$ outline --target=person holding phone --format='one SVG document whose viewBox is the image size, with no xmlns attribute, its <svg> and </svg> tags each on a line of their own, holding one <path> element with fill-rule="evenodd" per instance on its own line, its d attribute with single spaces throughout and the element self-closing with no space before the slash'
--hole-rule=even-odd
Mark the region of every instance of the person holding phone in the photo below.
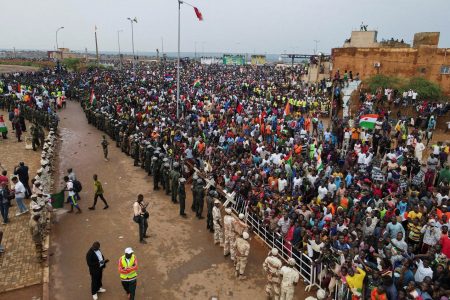
<svg viewBox="0 0 450 300">
<path fill-rule="evenodd" d="M 91 293 L 94 300 L 98 299 L 97 293 L 102 293 L 107 291 L 102 286 L 102 276 L 103 270 L 106 266 L 110 259 L 105 259 L 100 249 L 100 244 L 97 240 L 88 251 L 86 255 L 86 259 L 89 270 L 91 277 Z"/>
</svg>

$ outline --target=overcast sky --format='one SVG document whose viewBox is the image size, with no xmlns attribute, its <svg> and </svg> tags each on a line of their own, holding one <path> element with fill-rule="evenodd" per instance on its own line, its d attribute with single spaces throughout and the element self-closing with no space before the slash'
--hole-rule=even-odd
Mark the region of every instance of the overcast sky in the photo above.
<svg viewBox="0 0 450 300">
<path fill-rule="evenodd" d="M 362 21 L 369 25 L 369 29 L 377 29 L 379 39 L 392 37 L 411 42 L 415 32 L 428 31 L 441 31 L 439 47 L 450 47 L 450 0 L 283 0 L 191 0 L 190 3 L 198 7 L 204 16 L 204 22 L 198 21 L 192 8 L 186 5 L 182 5 L 181 24 L 181 51 L 194 52 L 196 41 L 198 52 L 282 53 L 285 51 L 306 54 L 313 53 L 315 46 L 314 40 L 319 40 L 318 50 L 329 54 L 331 48 L 342 46 L 345 39 L 349 37 L 352 29 L 358 29 Z M 117 51 L 117 30 L 122 29 L 120 37 L 122 51 L 131 51 L 131 27 L 127 17 L 137 17 L 138 23 L 134 25 L 135 47 L 138 52 L 161 50 L 161 38 L 164 38 L 164 52 L 176 51 L 177 43 L 177 0 L 22 0 L 8 1 L 4 0 L 1 5 L 0 48 L 13 49 L 38 49 L 47 50 L 55 48 L 55 31 L 60 26 L 66 27 L 58 33 L 59 45 L 75 50 L 95 50 L 94 27 L 98 26 L 99 51 Z"/>
</svg>

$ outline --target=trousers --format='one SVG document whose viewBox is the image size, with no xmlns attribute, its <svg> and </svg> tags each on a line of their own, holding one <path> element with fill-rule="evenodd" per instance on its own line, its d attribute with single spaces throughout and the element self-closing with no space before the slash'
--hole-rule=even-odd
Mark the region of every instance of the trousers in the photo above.
<svg viewBox="0 0 450 300">
<path fill-rule="evenodd" d="M 102 275 L 103 269 L 101 269 L 101 270 L 93 272 L 89 275 L 91 275 L 91 294 L 93 295 L 97 293 L 98 291 L 102 286 Z"/>
<path fill-rule="evenodd" d="M 140 215 L 138 224 L 139 226 L 139 240 L 142 241 L 146 235 L 148 227 L 148 222 L 146 217 L 145 219 L 142 215 L 141 217 Z"/>
<path fill-rule="evenodd" d="M 124 289 L 129 297 L 128 299 L 130 300 L 134 300 L 135 298 L 135 293 L 137 284 L 137 280 L 134 280 L 130 281 L 122 281 L 122 285 Z"/>
</svg>

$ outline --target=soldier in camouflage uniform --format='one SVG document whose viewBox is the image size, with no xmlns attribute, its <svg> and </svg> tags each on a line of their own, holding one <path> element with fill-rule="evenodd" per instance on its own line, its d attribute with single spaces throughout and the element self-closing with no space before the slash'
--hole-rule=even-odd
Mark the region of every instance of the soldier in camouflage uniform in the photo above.
<svg viewBox="0 0 450 300">
<path fill-rule="evenodd" d="M 170 169 L 170 165 L 167 161 L 164 165 L 163 174 L 164 179 L 165 193 L 166 195 L 170 195 L 171 191 L 171 187 L 170 174 L 171 170 Z"/>
<path fill-rule="evenodd" d="M 181 175 L 179 171 L 179 164 L 178 162 L 174 162 L 172 171 L 170 173 L 171 188 L 172 194 L 171 198 L 173 203 L 177 203 L 177 199 L 178 189 L 179 179 Z"/>
<path fill-rule="evenodd" d="M 153 149 L 152 145 L 148 144 L 146 147 L 144 155 L 145 156 L 144 161 L 144 168 L 148 175 L 150 176 L 152 172 L 151 173 L 152 169 L 151 166 L 153 153 Z"/>
<path fill-rule="evenodd" d="M 231 208 L 226 208 L 225 210 L 226 214 L 223 221 L 224 223 L 224 256 L 226 256 L 230 255 L 232 261 L 236 260 L 235 259 L 235 250 L 234 243 L 235 245 L 236 235 L 234 229 L 234 223 L 238 221 L 233 217 Z"/>
<path fill-rule="evenodd" d="M 144 169 L 145 165 L 145 158 L 146 146 L 148 142 L 144 141 L 141 141 L 139 149 L 139 163 L 141 168 Z"/>
<path fill-rule="evenodd" d="M 203 181 L 201 178 L 197 178 L 197 183 L 195 187 L 196 201 L 196 215 L 198 219 L 204 219 L 204 217 L 202 215 L 203 210 L 204 202 L 205 191 L 203 185 Z"/>
<path fill-rule="evenodd" d="M 159 177 L 160 181 L 159 182 L 164 190 L 165 190 L 166 185 L 165 187 L 164 169 L 164 165 L 168 162 L 168 158 L 165 158 L 163 153 L 160 154 L 160 159 L 162 159 L 162 163 L 160 164 L 159 171 Z"/>
<path fill-rule="evenodd" d="M 206 195 L 207 211 L 207 222 L 206 220 L 207 225 L 207 229 L 211 230 L 210 231 L 210 232 L 214 232 L 213 219 L 213 212 L 214 202 L 214 198 L 217 197 L 217 192 L 214 190 L 210 190 L 208 193 L 207 197 Z"/>
<path fill-rule="evenodd" d="M 265 260 L 263 264 L 263 268 L 267 275 L 267 282 L 265 290 L 268 297 L 270 299 L 278 300 L 280 297 L 280 282 L 281 284 L 280 270 L 282 266 L 282 262 L 278 257 L 278 249 L 273 248 Z"/>
<path fill-rule="evenodd" d="M 179 202 L 180 208 L 180 214 L 182 217 L 186 217 L 187 216 L 185 213 L 185 201 L 186 197 L 185 184 L 186 180 L 182 176 L 179 180 L 178 191 Z"/>
<path fill-rule="evenodd" d="M 33 151 L 36 151 L 39 146 L 41 145 L 39 139 L 38 125 L 35 123 L 33 123 L 30 129 L 31 137 L 32 135 L 32 145 Z"/>
<path fill-rule="evenodd" d="M 154 190 L 159 190 L 159 185 L 158 187 L 159 179 L 159 170 L 160 166 L 159 164 L 159 160 L 158 156 L 154 156 L 152 159 L 152 170 L 153 176 Z"/>
</svg>

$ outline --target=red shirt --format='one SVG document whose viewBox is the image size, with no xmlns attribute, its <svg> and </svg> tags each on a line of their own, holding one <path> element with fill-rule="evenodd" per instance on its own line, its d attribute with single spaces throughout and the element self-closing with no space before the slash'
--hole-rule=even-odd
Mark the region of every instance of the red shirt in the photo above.
<svg viewBox="0 0 450 300">
<path fill-rule="evenodd" d="M 8 177 L 6 176 L 0 175 L 0 185 L 3 183 L 8 183 L 9 181 Z"/>
<path fill-rule="evenodd" d="M 441 238 L 440 243 L 442 247 L 442 253 L 446 255 L 446 257 L 450 259 L 450 237 L 446 236 L 445 236 Z"/>
</svg>

